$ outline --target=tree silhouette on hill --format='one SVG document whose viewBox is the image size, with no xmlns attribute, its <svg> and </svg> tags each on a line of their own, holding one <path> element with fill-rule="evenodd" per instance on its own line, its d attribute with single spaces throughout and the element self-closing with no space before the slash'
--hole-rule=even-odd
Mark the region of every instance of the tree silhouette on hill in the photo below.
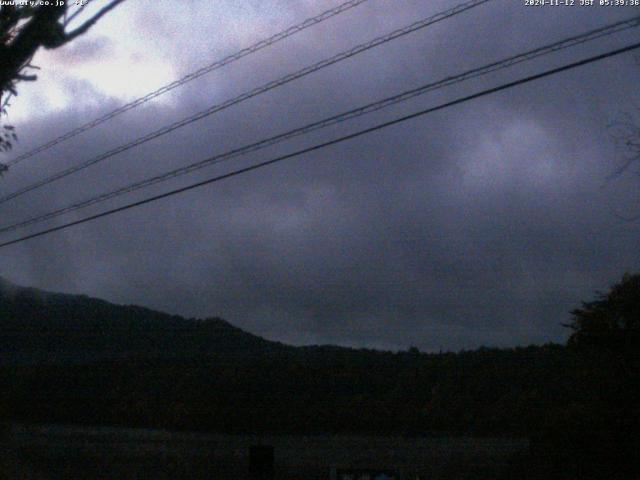
<svg viewBox="0 0 640 480">
<path fill-rule="evenodd" d="M 567 326 L 573 331 L 567 344 L 572 366 L 568 372 L 568 384 L 570 388 L 570 400 L 563 406 L 549 412 L 545 423 L 532 445 L 537 459 L 532 463 L 540 468 L 537 476 L 531 474 L 525 478 L 604 479 L 630 480 L 640 478 L 640 464 L 637 453 L 640 447 L 640 274 L 627 274 L 606 293 L 600 293 L 596 300 L 583 303 L 582 307 L 572 311 L 572 320 Z"/>
</svg>

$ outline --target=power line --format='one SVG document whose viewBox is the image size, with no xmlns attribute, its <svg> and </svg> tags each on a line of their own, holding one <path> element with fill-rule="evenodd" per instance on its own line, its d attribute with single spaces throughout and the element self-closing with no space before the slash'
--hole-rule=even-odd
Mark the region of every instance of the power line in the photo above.
<svg viewBox="0 0 640 480">
<path fill-rule="evenodd" d="M 350 0 L 314 17 L 309 18 L 300 23 L 219 60 L 168 84 L 114 110 L 102 116 L 65 133 L 60 136 L 21 155 L 6 163 L 7 166 L 13 166 L 50 148 L 97 126 L 119 115 L 139 106 L 184 84 L 274 44 L 357 6 L 369 0 Z M 78 10 L 74 15 L 82 11 Z"/>
<path fill-rule="evenodd" d="M 357 46 L 297 71 L 253 89 L 220 104 L 214 105 L 204 110 L 168 125 L 81 163 L 63 170 L 0 198 L 1 204 L 34 190 L 89 167 L 107 159 L 202 119 L 266 92 L 311 74 L 322 69 L 389 42 L 481 5 L 492 0 L 471 0 L 445 11 L 431 16 Z"/>
<path fill-rule="evenodd" d="M 274 145 L 283 141 L 371 113 L 426 93 L 481 76 L 550 54 L 554 52 L 620 32 L 640 25 L 640 15 L 633 18 L 595 29 L 585 33 L 567 38 L 511 57 L 421 86 L 401 93 L 286 132 L 214 156 L 125 186 L 109 192 L 12 224 L 0 227 L 0 234 L 13 230 L 35 224 L 99 203 L 112 199 L 197 170 L 212 165 Z"/>
<path fill-rule="evenodd" d="M 322 143 L 246 167 L 183 187 L 93 215 L 88 217 L 34 233 L 0 244 L 1 248 L 68 228 L 153 202 L 197 188 L 259 169 L 308 153 L 315 151 L 383 129 L 419 117 L 482 97 L 566 71 L 640 48 L 640 42 L 622 48 L 549 70 L 473 94 L 404 116 Z"/>
</svg>

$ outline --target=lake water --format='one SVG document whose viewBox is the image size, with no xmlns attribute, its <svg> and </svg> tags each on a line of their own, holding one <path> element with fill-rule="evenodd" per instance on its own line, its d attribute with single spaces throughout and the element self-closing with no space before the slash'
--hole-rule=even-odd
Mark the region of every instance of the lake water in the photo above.
<svg viewBox="0 0 640 480">
<path fill-rule="evenodd" d="M 523 439 L 453 437 L 431 437 L 419 438 L 336 435 L 241 435 L 178 433 L 158 430 L 53 426 L 13 425 L 10 440 L 5 439 L 4 469 L 8 478 L 58 479 L 226 479 L 247 478 L 249 448 L 253 445 L 269 445 L 274 446 L 276 479 L 329 479 L 330 468 L 375 468 L 396 471 L 400 479 L 462 479 L 477 480 L 495 478 L 511 456 L 526 451 L 529 442 Z"/>
</svg>

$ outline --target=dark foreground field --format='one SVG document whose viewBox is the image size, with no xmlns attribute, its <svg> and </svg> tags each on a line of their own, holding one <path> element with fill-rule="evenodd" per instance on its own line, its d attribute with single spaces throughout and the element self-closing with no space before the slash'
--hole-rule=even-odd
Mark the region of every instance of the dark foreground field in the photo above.
<svg viewBox="0 0 640 480">
<path fill-rule="evenodd" d="M 515 439 L 452 437 L 415 438 L 346 436 L 267 436 L 174 433 L 165 431 L 105 428 L 84 428 L 61 426 L 36 426 L 14 425 L 4 445 L 4 476 L 13 479 L 247 479 L 249 446 L 260 444 L 272 445 L 275 450 L 276 479 L 328 479 L 331 467 L 346 468 L 382 468 L 396 471 L 401 479 L 494 479 L 504 469 L 509 457 L 527 450 L 527 440 Z"/>
</svg>

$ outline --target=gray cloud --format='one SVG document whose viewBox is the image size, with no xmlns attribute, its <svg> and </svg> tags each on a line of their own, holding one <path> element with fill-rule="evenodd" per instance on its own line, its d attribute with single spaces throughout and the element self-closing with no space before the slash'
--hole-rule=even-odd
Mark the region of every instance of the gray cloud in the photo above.
<svg viewBox="0 0 640 480">
<path fill-rule="evenodd" d="M 70 43 L 67 47 L 63 48 L 56 52 L 56 61 L 59 62 L 61 69 L 68 65 L 76 65 L 84 63 L 92 63 L 99 62 L 111 59 L 113 53 L 111 47 L 112 43 L 110 39 L 104 36 L 92 36 L 90 37 L 80 37 L 75 41 Z"/>
<path fill-rule="evenodd" d="M 323 343 L 390 348 L 458 349 L 489 345 L 506 346 L 564 340 L 568 311 L 618 279 L 625 270 L 638 270 L 640 223 L 619 221 L 610 208 L 640 206 L 633 177 L 609 185 L 604 180 L 616 164 L 616 151 L 606 125 L 634 99 L 638 68 L 631 56 L 624 56 L 469 103 L 291 161 L 92 223 L 3 250 L 1 274 L 14 281 L 49 289 L 90 294 L 120 303 L 135 303 L 188 316 L 223 316 L 241 327 L 273 339 L 296 343 Z M 475 66 L 632 14 L 622 9 L 534 9 L 498 2 L 260 97 L 2 207 L 3 222 L 28 216 L 346 109 Z M 192 112 L 446 6 L 451 3 L 406 1 L 400 9 L 376 1 L 277 47 L 187 86 L 166 102 L 150 104 L 18 168 L 1 182 L 4 191 L 100 152 Z M 214 167 L 130 197 L 138 198 L 285 152 L 567 61 L 620 45 L 633 36 L 623 35 L 478 80 L 276 147 L 231 164 Z M 82 104 L 21 126 L 24 150 L 61 131 L 116 105 L 116 100 L 105 98 L 91 113 Z M 200 48 L 218 54 L 234 43 L 233 37 L 207 38 L 196 23 L 194 45 L 178 62 L 197 67 Z M 244 16 L 256 22 L 268 9 L 292 22 L 316 12 L 317 6 L 306 3 L 289 12 L 281 2 L 262 2 Z M 184 19 L 163 16 L 163 23 L 143 22 L 146 37 L 165 39 Z M 235 18 L 218 11 L 227 26 Z"/>
</svg>

